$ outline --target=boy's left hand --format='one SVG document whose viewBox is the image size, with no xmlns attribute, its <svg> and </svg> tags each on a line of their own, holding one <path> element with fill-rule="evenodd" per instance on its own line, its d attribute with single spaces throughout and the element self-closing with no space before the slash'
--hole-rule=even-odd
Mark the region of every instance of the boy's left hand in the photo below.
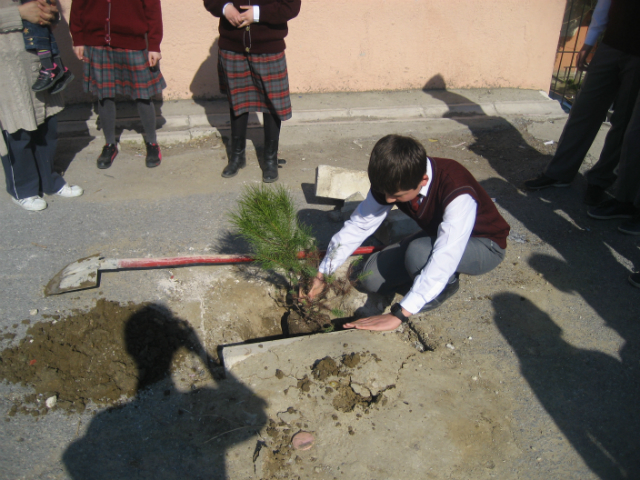
<svg viewBox="0 0 640 480">
<path fill-rule="evenodd" d="M 402 321 L 392 314 L 383 314 L 362 319 L 349 323 L 343 325 L 344 328 L 352 328 L 376 331 L 389 331 L 394 330 L 399 327 Z"/>
<path fill-rule="evenodd" d="M 162 56 L 160 52 L 149 52 L 149 63 L 150 67 L 155 67 L 158 63 L 158 61 L 162 59 Z"/>
</svg>

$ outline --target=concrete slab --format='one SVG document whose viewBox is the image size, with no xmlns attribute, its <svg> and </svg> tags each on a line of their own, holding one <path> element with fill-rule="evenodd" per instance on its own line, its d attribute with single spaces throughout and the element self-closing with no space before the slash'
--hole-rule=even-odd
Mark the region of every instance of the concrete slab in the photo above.
<svg viewBox="0 0 640 480">
<path fill-rule="evenodd" d="M 370 189 L 370 183 L 366 171 L 353 170 L 325 165 L 319 165 L 316 170 L 316 196 L 321 197 L 344 200 L 356 193 L 360 193 L 364 197 Z"/>
</svg>

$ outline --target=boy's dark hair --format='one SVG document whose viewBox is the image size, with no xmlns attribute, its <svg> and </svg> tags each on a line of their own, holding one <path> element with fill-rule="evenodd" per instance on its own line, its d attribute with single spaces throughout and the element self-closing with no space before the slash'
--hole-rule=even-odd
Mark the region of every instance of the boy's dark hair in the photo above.
<svg viewBox="0 0 640 480">
<path fill-rule="evenodd" d="M 368 169 L 368 174 L 372 190 L 384 194 L 392 195 L 398 192 L 415 189 L 422 180 L 426 172 L 426 161 L 427 155 L 423 146 L 413 138 L 392 134 L 381 138 L 374 147 L 371 154 Z"/>
</svg>

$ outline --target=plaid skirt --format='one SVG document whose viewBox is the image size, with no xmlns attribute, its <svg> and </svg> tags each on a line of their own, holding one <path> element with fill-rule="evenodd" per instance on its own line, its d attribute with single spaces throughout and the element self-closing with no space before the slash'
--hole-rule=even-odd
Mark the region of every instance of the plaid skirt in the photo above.
<svg viewBox="0 0 640 480">
<path fill-rule="evenodd" d="M 149 99 L 161 92 L 166 87 L 166 83 L 160 71 L 153 72 L 149 70 L 148 52 L 143 50 L 130 50 L 114 48 L 85 46 L 85 55 L 90 61 L 84 62 L 83 81 L 84 91 L 94 94 L 101 100 L 105 98 L 113 98 L 117 95 L 126 95 L 134 99 Z"/>
<path fill-rule="evenodd" d="M 277 116 L 281 120 L 287 120 L 291 118 L 292 114 L 289 92 L 289 87 L 285 53 L 281 52 L 276 54 L 247 54 L 237 53 L 225 50 L 219 50 L 218 61 L 218 69 L 220 88 L 221 92 L 226 94 L 236 116 L 249 112 L 257 112 L 270 113 Z"/>
</svg>

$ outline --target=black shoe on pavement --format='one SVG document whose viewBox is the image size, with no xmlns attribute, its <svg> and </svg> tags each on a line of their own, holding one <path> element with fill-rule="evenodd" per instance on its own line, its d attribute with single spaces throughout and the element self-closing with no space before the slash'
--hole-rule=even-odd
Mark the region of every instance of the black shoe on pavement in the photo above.
<svg viewBox="0 0 640 480">
<path fill-rule="evenodd" d="M 565 182 L 547 176 L 543 173 L 542 173 L 536 177 L 526 181 L 524 185 L 527 190 L 540 190 L 544 188 L 551 187 L 568 187 L 570 182 Z"/>
<path fill-rule="evenodd" d="M 232 143 L 231 150 L 231 157 L 228 161 L 228 163 L 223 170 L 222 175 L 223 178 L 230 178 L 238 174 L 238 170 L 246 167 L 246 136 L 232 136 L 231 143 Z"/>
<path fill-rule="evenodd" d="M 65 67 L 63 75 L 60 79 L 51 90 L 51 95 L 56 94 L 62 91 L 73 81 L 75 77 L 73 73 L 69 69 Z"/>
<path fill-rule="evenodd" d="M 118 153 L 118 150 L 116 144 L 106 144 L 97 160 L 97 167 L 100 169 L 106 169 L 110 167 Z"/>
<path fill-rule="evenodd" d="M 588 216 L 596 219 L 605 220 L 619 218 L 631 218 L 638 212 L 631 202 L 621 202 L 614 198 L 605 201 L 599 205 L 587 211 Z"/>
<path fill-rule="evenodd" d="M 596 206 L 601 204 L 606 198 L 605 189 L 599 186 L 595 185 L 588 184 L 586 191 L 584 196 L 583 203 L 589 206 Z"/>
<path fill-rule="evenodd" d="M 159 166 L 161 162 L 162 156 L 160 149 L 157 143 L 151 143 L 145 142 L 147 153 L 145 161 L 147 168 L 153 168 Z"/>
<path fill-rule="evenodd" d="M 49 69 L 42 67 L 39 73 L 39 75 L 36 81 L 32 86 L 32 90 L 35 92 L 40 92 L 52 88 L 58 81 L 62 79 L 63 73 L 63 69 L 59 65 L 54 63 L 53 68 Z"/>
<path fill-rule="evenodd" d="M 269 140 L 265 142 L 264 157 L 262 168 L 263 173 L 262 176 L 264 183 L 272 183 L 278 180 L 278 161 L 277 157 L 278 149 L 278 140 Z"/>
<path fill-rule="evenodd" d="M 445 301 L 456 293 L 459 289 L 459 281 L 458 274 L 456 274 L 456 279 L 452 282 L 447 284 L 441 293 L 434 299 L 425 305 L 418 313 L 423 313 L 431 311 L 437 308 L 442 305 Z"/>
<path fill-rule="evenodd" d="M 632 285 L 638 288 L 640 288 L 640 273 L 636 273 L 629 275 L 628 280 L 631 284 Z"/>
<path fill-rule="evenodd" d="M 631 235 L 640 235 L 640 212 L 632 218 L 621 223 L 618 229 L 620 232 Z"/>
</svg>

